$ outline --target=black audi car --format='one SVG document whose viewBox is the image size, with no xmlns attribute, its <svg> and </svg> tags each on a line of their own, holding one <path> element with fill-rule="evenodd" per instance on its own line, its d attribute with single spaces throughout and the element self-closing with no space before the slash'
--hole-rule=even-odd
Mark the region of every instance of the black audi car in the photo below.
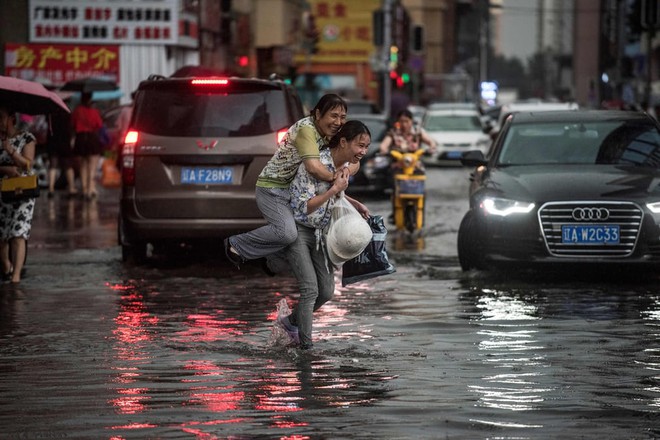
<svg viewBox="0 0 660 440">
<path fill-rule="evenodd" d="M 464 216 L 458 232 L 458 255 L 462 269 L 488 269 L 498 266 L 552 264 L 575 266 L 592 264 L 637 264 L 660 265 L 660 124 L 646 113 L 597 110 L 571 110 L 559 112 L 529 112 L 513 114 L 507 119 L 487 158 L 479 151 L 466 152 L 461 160 L 464 165 L 476 167 L 471 176 L 469 211 Z"/>
</svg>

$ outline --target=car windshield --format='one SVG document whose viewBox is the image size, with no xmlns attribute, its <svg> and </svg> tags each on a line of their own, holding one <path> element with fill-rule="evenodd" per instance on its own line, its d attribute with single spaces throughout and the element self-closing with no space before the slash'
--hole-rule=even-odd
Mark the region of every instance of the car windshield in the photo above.
<svg viewBox="0 0 660 440">
<path fill-rule="evenodd" d="M 277 90 L 239 91 L 228 93 L 183 93 L 179 90 L 150 90 L 140 104 L 139 118 L 134 123 L 138 130 L 159 136 L 237 137 L 254 136 L 272 133 L 290 125 L 283 91 Z"/>
<path fill-rule="evenodd" d="M 425 129 L 428 131 L 481 131 L 481 126 L 479 116 L 461 115 L 429 115 L 425 123 Z"/>
<path fill-rule="evenodd" d="M 620 164 L 655 167 L 660 167 L 660 134 L 652 123 L 637 121 L 604 121 L 577 123 L 555 122 L 551 123 L 513 124 L 508 129 L 499 153 L 498 164 L 503 165 L 570 164 Z"/>
</svg>

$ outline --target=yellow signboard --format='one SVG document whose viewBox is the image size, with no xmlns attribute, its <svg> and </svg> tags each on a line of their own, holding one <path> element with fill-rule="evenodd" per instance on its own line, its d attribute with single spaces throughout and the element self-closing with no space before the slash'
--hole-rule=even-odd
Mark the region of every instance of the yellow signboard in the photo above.
<svg viewBox="0 0 660 440">
<path fill-rule="evenodd" d="M 382 0 L 307 0 L 319 32 L 319 40 L 317 44 L 318 52 L 310 56 L 313 63 L 359 63 L 368 62 L 375 49 L 373 43 L 372 16 L 374 11 L 382 7 Z M 295 61 L 304 62 L 307 56 L 307 49 L 302 49 L 297 55 Z"/>
</svg>

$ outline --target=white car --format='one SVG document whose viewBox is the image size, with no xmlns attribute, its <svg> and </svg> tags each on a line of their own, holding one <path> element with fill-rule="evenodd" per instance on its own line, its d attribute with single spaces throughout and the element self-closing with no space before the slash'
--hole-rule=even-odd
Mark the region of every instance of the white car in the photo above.
<svg viewBox="0 0 660 440">
<path fill-rule="evenodd" d="M 483 130 L 480 113 L 475 109 L 441 109 L 433 110 L 429 109 L 426 113 L 421 127 L 435 140 L 437 145 L 435 153 L 422 158 L 423 162 L 427 164 L 453 164 L 460 165 L 460 160 L 463 153 L 472 150 L 480 150 L 485 156 L 490 146 L 490 138 Z"/>
<path fill-rule="evenodd" d="M 502 105 L 496 125 L 493 128 L 494 131 L 499 131 L 507 117 L 516 112 L 525 111 L 532 111 L 536 112 L 545 111 L 557 111 L 576 110 L 580 108 L 576 102 L 560 102 L 536 100 L 528 100 L 526 101 L 518 101 Z"/>
</svg>

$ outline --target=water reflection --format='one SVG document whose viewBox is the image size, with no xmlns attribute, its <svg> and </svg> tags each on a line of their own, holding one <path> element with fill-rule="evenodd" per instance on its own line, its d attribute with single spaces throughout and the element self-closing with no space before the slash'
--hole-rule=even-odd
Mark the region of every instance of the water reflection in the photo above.
<svg viewBox="0 0 660 440">
<path fill-rule="evenodd" d="M 644 353 L 649 358 L 638 361 L 652 376 L 648 378 L 649 385 L 644 385 L 643 390 L 651 394 L 649 405 L 653 410 L 657 411 L 660 407 L 660 311 L 660 297 L 654 295 L 650 306 L 648 310 L 642 311 L 642 317 L 646 326 L 650 327 L 650 333 L 654 338 L 645 342 L 649 345 L 644 349 Z"/>
<path fill-rule="evenodd" d="M 273 435 L 272 429 L 281 430 L 280 438 L 306 438 L 296 434 L 308 428 L 316 410 L 371 404 L 384 396 L 382 383 L 391 380 L 391 376 L 382 373 L 366 359 L 356 364 L 359 354 L 345 352 L 341 342 L 357 335 L 362 339 L 370 338 L 370 328 L 356 329 L 349 324 L 350 308 L 355 306 L 355 299 L 369 290 L 363 286 L 351 294 L 348 288 L 338 289 L 335 299 L 324 308 L 315 321 L 315 340 L 322 340 L 321 349 L 305 352 L 295 349 L 268 345 L 268 334 L 271 330 L 275 305 L 295 284 L 295 280 L 276 283 L 261 282 L 248 274 L 240 282 L 241 288 L 250 292 L 250 296 L 238 296 L 232 281 L 209 290 L 202 288 L 194 294 L 185 293 L 186 279 L 171 280 L 165 285 L 135 281 L 109 286 L 118 297 L 118 312 L 115 318 L 113 369 L 114 397 L 108 401 L 119 415 L 131 415 L 134 424 L 118 423 L 109 428 L 120 438 L 120 434 L 156 437 L 165 429 L 202 437 L 218 435 L 224 437 L 245 431 L 248 426 L 251 432 Z M 173 425 L 169 416 L 178 408 L 187 408 L 186 418 Z"/>
<path fill-rule="evenodd" d="M 393 250 L 398 251 L 415 251 L 424 250 L 425 246 L 425 240 L 420 231 L 419 232 L 412 234 L 407 231 L 398 231 L 394 230 L 391 234 L 391 240 Z"/>
<path fill-rule="evenodd" d="M 552 389 L 540 385 L 548 362 L 542 353 L 545 348 L 538 340 L 538 324 L 540 319 L 536 305 L 527 302 L 524 298 L 493 290 L 483 289 L 481 294 L 476 299 L 476 305 L 480 313 L 474 318 L 480 329 L 477 333 L 482 338 L 479 342 L 479 349 L 483 356 L 481 361 L 488 366 L 488 371 L 497 371 L 498 373 L 481 377 L 481 383 L 469 386 L 470 390 L 479 395 L 478 406 L 505 411 L 526 411 L 537 410 L 547 398 Z M 509 420 L 505 413 L 499 413 L 492 419 L 481 419 L 473 421 L 489 425 L 499 426 L 537 428 L 544 425 L 524 423 L 516 420 Z"/>
<path fill-rule="evenodd" d="M 103 188 L 99 189 L 104 193 L 100 199 L 85 200 L 79 197 L 73 197 L 69 198 L 62 194 L 50 199 L 42 198 L 35 206 L 35 218 L 40 219 L 33 225 L 40 230 L 35 230 L 33 235 L 43 242 L 42 246 L 53 248 L 78 249 L 83 248 L 102 248 L 116 246 L 116 224 L 117 200 L 115 196 L 116 190 Z M 51 231 L 58 231 L 52 235 Z"/>
</svg>

